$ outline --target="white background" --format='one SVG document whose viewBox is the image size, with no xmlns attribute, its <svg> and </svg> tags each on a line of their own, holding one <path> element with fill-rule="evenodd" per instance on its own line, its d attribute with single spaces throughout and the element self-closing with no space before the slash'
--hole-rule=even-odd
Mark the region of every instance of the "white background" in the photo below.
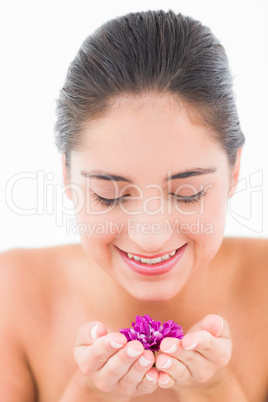
<svg viewBox="0 0 268 402">
<path fill-rule="evenodd" d="M 65 209 L 72 206 L 62 194 L 61 159 L 54 142 L 55 106 L 59 91 L 64 82 L 68 67 L 85 38 L 107 20 L 130 12 L 163 9 L 192 16 L 209 26 L 225 47 L 234 79 L 234 86 L 242 129 L 246 137 L 246 143 L 243 149 L 239 191 L 231 200 L 227 213 L 226 236 L 268 237 L 268 139 L 266 122 L 268 111 L 267 94 L 268 48 L 267 13 L 266 0 L 245 1 L 185 0 L 150 0 L 120 1 L 60 0 L 32 1 L 8 0 L 0 5 L 1 71 L 0 78 L 1 98 L 0 145 L 0 251 L 22 247 L 33 248 L 80 241 L 78 234 L 68 234 L 56 211 L 63 199 Z M 21 209 L 39 208 L 30 216 L 14 211 L 14 202 Z M 13 185 L 12 201 L 9 195 L 5 198 L 5 190 L 8 194 Z"/>
</svg>

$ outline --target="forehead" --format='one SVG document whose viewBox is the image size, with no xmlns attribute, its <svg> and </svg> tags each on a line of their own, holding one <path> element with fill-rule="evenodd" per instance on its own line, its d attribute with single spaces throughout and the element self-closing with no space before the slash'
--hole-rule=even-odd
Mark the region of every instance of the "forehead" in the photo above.
<svg viewBox="0 0 268 402">
<path fill-rule="evenodd" d="M 174 171 L 191 167 L 206 167 L 220 158 L 226 159 L 225 153 L 215 139 L 215 134 L 211 128 L 194 118 L 191 110 L 183 103 L 171 96 L 146 95 L 142 97 L 120 97 L 115 100 L 107 112 L 100 118 L 87 124 L 82 134 L 83 140 L 83 147 L 79 157 L 90 167 L 122 173 L 135 169 L 135 173 L 147 172 L 149 168 L 155 171 L 168 169 Z"/>
</svg>

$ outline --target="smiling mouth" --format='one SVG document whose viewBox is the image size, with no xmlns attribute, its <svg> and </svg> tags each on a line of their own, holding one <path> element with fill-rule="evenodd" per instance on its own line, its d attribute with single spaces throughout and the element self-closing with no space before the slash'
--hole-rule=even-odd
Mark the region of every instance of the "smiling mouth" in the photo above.
<svg viewBox="0 0 268 402">
<path fill-rule="evenodd" d="M 147 258 L 143 258 L 129 253 L 125 253 L 129 259 L 135 260 L 136 262 L 148 265 L 153 265 L 163 262 L 161 261 L 166 261 L 170 259 L 176 254 L 179 249 L 177 249 L 173 251 L 160 257 L 152 258 L 153 259 Z"/>
<path fill-rule="evenodd" d="M 144 256 L 138 256 L 127 252 L 122 250 L 115 246 L 121 256 L 127 267 L 128 267 L 133 271 L 138 274 L 150 276 L 161 275 L 167 273 L 173 269 L 178 264 L 184 253 L 187 243 L 186 243 L 179 248 L 168 253 L 156 256 L 153 258 L 148 258 Z"/>
<path fill-rule="evenodd" d="M 183 248 L 184 245 L 176 249 L 165 254 L 159 255 L 153 258 L 149 258 L 144 256 L 136 255 L 122 250 L 117 247 L 116 248 L 129 260 L 142 265 L 154 266 L 168 261 L 174 257 L 177 253 L 179 251 Z"/>
</svg>

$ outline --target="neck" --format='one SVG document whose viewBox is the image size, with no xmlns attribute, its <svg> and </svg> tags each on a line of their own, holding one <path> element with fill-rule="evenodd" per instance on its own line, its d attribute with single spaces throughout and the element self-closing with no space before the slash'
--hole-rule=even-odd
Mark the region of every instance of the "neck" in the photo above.
<svg viewBox="0 0 268 402">
<path fill-rule="evenodd" d="M 116 331 L 120 328 L 131 327 L 131 323 L 135 320 L 136 315 L 143 315 L 148 314 L 151 318 L 163 322 L 172 319 L 182 326 L 186 331 L 195 323 L 204 317 L 205 313 L 210 314 L 212 293 L 209 285 L 211 278 L 217 270 L 213 269 L 213 261 L 206 266 L 193 273 L 185 285 L 176 296 L 171 299 L 163 301 L 150 301 L 138 300 L 126 291 L 118 282 L 96 265 L 90 262 L 90 271 L 88 268 L 89 261 L 87 259 L 80 276 L 76 270 L 76 277 L 74 280 L 77 282 L 78 296 L 80 300 L 80 304 L 85 312 L 86 319 L 93 316 L 94 320 L 104 322 L 110 330 Z M 92 283 L 92 271 L 94 271 L 94 283 Z M 88 274 L 88 280 L 84 279 Z M 216 298 L 214 303 L 218 304 Z"/>
<path fill-rule="evenodd" d="M 130 294 L 119 284 L 107 274 L 98 268 L 99 273 L 97 282 L 94 283 L 94 306 L 99 320 L 105 321 L 111 330 L 116 331 L 120 328 L 130 327 L 137 314 L 141 316 L 147 314 L 155 320 L 163 322 L 169 320 L 173 320 L 187 329 L 191 326 L 198 320 L 202 318 L 201 311 L 205 302 L 204 296 L 207 292 L 203 290 L 206 288 L 207 276 L 204 269 L 202 274 L 193 275 L 184 287 L 176 296 L 171 299 L 163 301 L 150 301 L 138 300 Z M 107 323 L 107 315 L 109 317 Z"/>
</svg>

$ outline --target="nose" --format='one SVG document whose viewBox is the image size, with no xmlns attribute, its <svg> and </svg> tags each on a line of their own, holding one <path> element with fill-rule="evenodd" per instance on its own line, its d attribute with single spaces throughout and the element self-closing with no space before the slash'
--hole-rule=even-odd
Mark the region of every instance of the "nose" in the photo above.
<svg viewBox="0 0 268 402">
<path fill-rule="evenodd" d="M 140 249 L 149 252 L 155 252 L 160 250 L 164 248 L 166 243 L 168 243 L 173 234 L 172 222 L 166 217 L 157 215 L 143 220 L 141 215 L 139 218 L 133 218 L 128 220 L 128 235 L 132 242 L 136 243 Z"/>
</svg>

